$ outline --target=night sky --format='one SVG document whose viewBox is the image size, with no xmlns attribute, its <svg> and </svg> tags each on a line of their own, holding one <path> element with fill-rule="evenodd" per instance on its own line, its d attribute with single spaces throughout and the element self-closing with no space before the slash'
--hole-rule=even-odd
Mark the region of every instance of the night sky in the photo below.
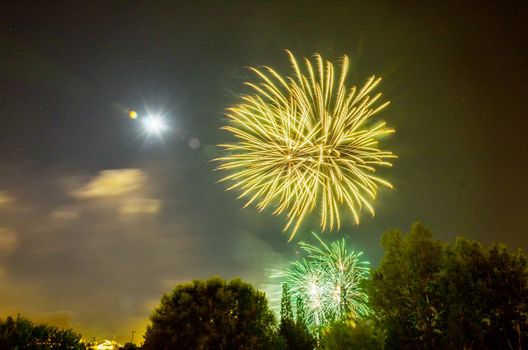
<svg viewBox="0 0 528 350">
<path fill-rule="evenodd" d="M 360 226 L 347 225 L 324 238 L 346 237 L 352 248 L 362 250 L 375 267 L 383 254 L 378 240 L 387 228 L 408 229 L 413 221 L 422 221 L 438 239 L 450 243 L 458 235 L 488 243 L 504 242 L 511 248 L 528 249 L 528 191 L 527 184 L 528 80 L 528 3 L 520 1 L 470 2 L 328 2 L 237 1 L 199 2 L 111 1 L 65 2 L 4 1 L 0 6 L 0 316 L 21 314 L 61 326 L 73 327 L 87 338 L 115 337 L 122 342 L 130 339 L 132 329 L 142 334 L 148 317 L 164 292 L 170 291 L 178 282 L 218 275 L 226 278 L 241 277 L 273 296 L 277 286 L 267 275 L 295 258 L 297 242 L 318 228 L 317 218 L 307 221 L 292 243 L 282 231 L 284 218 L 243 208 L 235 192 L 226 192 L 212 159 L 219 155 L 217 144 L 233 139 L 219 128 L 227 122 L 223 112 L 246 90 L 241 83 L 253 77 L 245 67 L 268 65 L 287 75 L 291 72 L 285 48 L 300 58 L 318 52 L 334 62 L 346 53 L 352 61 L 348 80 L 361 86 L 372 73 L 384 77 L 379 89 L 393 103 L 377 117 L 398 131 L 383 141 L 383 147 L 400 155 L 393 168 L 380 173 L 395 185 L 395 190 L 382 190 L 375 202 L 376 216 L 362 215 Z M 146 138 L 137 121 L 127 118 L 127 109 L 163 114 L 172 128 L 160 138 Z"/>
</svg>

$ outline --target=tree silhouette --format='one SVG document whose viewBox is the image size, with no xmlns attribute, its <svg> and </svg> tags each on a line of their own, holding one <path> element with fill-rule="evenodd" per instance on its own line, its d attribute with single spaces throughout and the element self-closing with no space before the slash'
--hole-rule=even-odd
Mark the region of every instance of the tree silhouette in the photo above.
<svg viewBox="0 0 528 350">
<path fill-rule="evenodd" d="M 161 350 L 166 349 L 261 349 L 274 348 L 274 342 L 276 338 L 274 331 L 275 324 L 274 317 L 268 306 L 264 293 L 255 290 L 252 286 L 237 279 L 227 282 L 219 278 L 214 278 L 206 281 L 195 281 L 191 283 L 178 285 L 172 292 L 163 296 L 161 300 L 161 305 L 156 309 L 151 317 L 152 324 L 147 328 L 143 349 Z"/>
<path fill-rule="evenodd" d="M 444 245 L 433 239 L 431 233 L 420 224 L 414 224 L 409 235 L 402 235 L 401 231 L 393 230 L 383 234 L 382 243 L 385 253 L 379 268 L 373 271 L 370 289 L 370 300 L 386 336 L 385 349 L 521 349 L 523 344 L 528 344 L 528 276 L 527 261 L 522 252 L 508 253 L 505 246 L 495 244 L 488 248 L 474 242 L 459 237 L 453 245 Z"/>
<path fill-rule="evenodd" d="M 289 287 L 287 283 L 284 283 L 282 287 L 281 310 L 281 320 L 279 328 L 279 334 L 285 341 L 286 349 L 297 350 L 312 350 L 315 346 L 315 340 L 309 332 L 304 322 L 296 322 L 294 319 L 292 307 L 291 296 L 289 292 Z"/>
<path fill-rule="evenodd" d="M 70 329 L 66 330 L 61 330 L 55 327 L 43 324 L 36 324 L 28 319 L 19 315 L 15 318 L 9 317 L 0 321 L 0 349 L 21 349 L 42 350 L 47 349 L 70 350 L 84 350 L 85 348 L 81 342 L 81 336 Z"/>
<path fill-rule="evenodd" d="M 293 320 L 293 312 L 292 307 L 291 298 L 289 290 L 289 287 L 287 283 L 283 283 L 282 287 L 281 308 L 281 320 Z"/>
<path fill-rule="evenodd" d="M 303 297 L 297 297 L 296 300 L 296 323 L 302 325 L 306 326 L 306 320 L 304 302 L 302 298 Z"/>
</svg>

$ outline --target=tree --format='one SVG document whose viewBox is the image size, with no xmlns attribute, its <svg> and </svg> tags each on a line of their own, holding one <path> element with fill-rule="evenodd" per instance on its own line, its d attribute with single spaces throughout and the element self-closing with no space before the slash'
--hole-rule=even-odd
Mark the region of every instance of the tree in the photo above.
<svg viewBox="0 0 528 350">
<path fill-rule="evenodd" d="M 378 269 L 372 272 L 372 281 L 370 293 L 371 303 L 387 332 L 386 346 L 390 349 L 409 349 L 434 348 L 437 344 L 435 317 L 438 310 L 433 303 L 433 288 L 441 266 L 442 247 L 440 243 L 432 239 L 432 234 L 420 224 L 414 224 L 409 235 L 403 237 L 400 231 L 394 229 L 384 234 L 381 241 L 385 254 Z"/>
<path fill-rule="evenodd" d="M 133 343 L 129 342 L 125 343 L 123 347 L 120 349 L 127 350 L 135 350 L 139 349 L 137 345 Z"/>
<path fill-rule="evenodd" d="M 298 323 L 294 320 L 291 300 L 291 296 L 289 292 L 289 287 L 287 283 L 284 283 L 282 288 L 281 307 L 281 320 L 279 328 L 279 336 L 283 338 L 285 342 L 285 348 L 292 350 L 310 350 L 314 349 L 316 343 L 315 340 L 309 332 L 304 321 Z M 303 312 L 303 310 L 297 310 L 299 312 Z M 301 298 L 297 298 L 298 302 Z M 302 306 L 302 300 L 300 305 Z"/>
<path fill-rule="evenodd" d="M 293 320 L 293 312 L 292 307 L 291 298 L 289 290 L 289 286 L 287 283 L 283 283 L 282 287 L 281 306 L 281 321 L 286 320 Z"/>
<path fill-rule="evenodd" d="M 306 320 L 304 302 L 302 298 L 301 297 L 297 297 L 296 300 L 296 323 L 299 324 L 304 325 L 306 328 Z"/>
<path fill-rule="evenodd" d="M 84 350 L 85 348 L 81 342 L 81 336 L 70 329 L 66 330 L 61 330 L 55 327 L 43 324 L 35 324 L 28 319 L 18 315 L 15 319 L 9 316 L 4 320 L 0 320 L 0 349 L 21 349 L 42 350 L 51 348 L 61 350 Z"/>
<path fill-rule="evenodd" d="M 459 348 L 521 349 L 523 344 L 528 345 L 528 277 L 527 260 L 522 252 L 508 253 L 506 246 L 494 244 L 487 249 L 478 243 L 458 237 L 454 245 L 447 248 L 445 254 L 445 266 L 439 278 L 439 293 L 442 297 L 442 313 L 439 318 L 439 325 L 444 331 L 444 342 L 446 347 Z"/>
<path fill-rule="evenodd" d="M 376 329 L 374 322 L 371 320 L 360 320 L 359 323 L 347 321 L 349 322 L 340 321 L 335 323 L 325 331 L 321 340 L 321 348 L 327 350 L 355 349 L 370 350 L 383 350 L 383 339 L 379 329 Z"/>
<path fill-rule="evenodd" d="M 151 324 L 147 329 L 143 349 L 153 349 L 157 350 L 170 349 L 258 349 L 272 348 L 276 345 L 275 324 L 274 317 L 268 306 L 267 300 L 263 292 L 256 291 L 252 286 L 237 279 L 228 282 L 218 278 L 213 278 L 205 281 L 195 281 L 191 283 L 178 285 L 172 292 L 163 296 L 160 305 L 151 316 Z"/>
<path fill-rule="evenodd" d="M 453 245 L 444 245 L 433 239 L 431 233 L 420 224 L 413 224 L 410 234 L 403 236 L 400 231 L 393 230 L 383 234 L 382 243 L 385 253 L 379 268 L 373 271 L 369 289 L 372 306 L 386 335 L 385 348 L 390 349 L 467 349 L 471 348 L 486 349 L 519 349 L 528 342 L 528 273 L 526 257 L 520 252 L 509 254 L 505 246 L 496 244 L 486 248 L 474 242 L 459 237 Z"/>
<path fill-rule="evenodd" d="M 279 336 L 284 339 L 285 345 L 285 349 L 292 350 L 313 350 L 316 344 L 316 340 L 313 337 L 308 330 L 305 325 L 298 324 L 294 321 L 290 319 L 286 319 L 281 321 L 279 328 Z"/>
</svg>

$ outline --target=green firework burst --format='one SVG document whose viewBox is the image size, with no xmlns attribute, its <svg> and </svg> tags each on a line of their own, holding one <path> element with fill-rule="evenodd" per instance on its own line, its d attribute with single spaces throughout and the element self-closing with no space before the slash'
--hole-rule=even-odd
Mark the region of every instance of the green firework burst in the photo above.
<svg viewBox="0 0 528 350">
<path fill-rule="evenodd" d="M 361 282 L 370 276 L 369 262 L 359 260 L 363 253 L 348 250 L 344 239 L 325 244 L 314 232 L 314 235 L 320 244 L 318 246 L 303 242 L 298 243 L 307 256 L 293 263 L 291 267 L 281 274 L 285 281 L 290 287 L 292 298 L 299 298 L 303 300 L 305 307 L 307 327 L 314 333 L 318 333 L 323 328 L 336 321 L 356 320 L 374 313 L 368 306 L 368 297 L 361 287 Z"/>
</svg>

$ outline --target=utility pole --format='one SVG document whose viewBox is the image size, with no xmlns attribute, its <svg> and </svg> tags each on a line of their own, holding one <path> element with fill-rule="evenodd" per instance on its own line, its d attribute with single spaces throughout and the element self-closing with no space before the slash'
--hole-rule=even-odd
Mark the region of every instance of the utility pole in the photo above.
<svg viewBox="0 0 528 350">
<path fill-rule="evenodd" d="M 132 343 L 133 345 L 134 335 L 136 331 L 133 330 L 131 333 L 132 333 L 131 341 L 131 345 Z"/>
</svg>

